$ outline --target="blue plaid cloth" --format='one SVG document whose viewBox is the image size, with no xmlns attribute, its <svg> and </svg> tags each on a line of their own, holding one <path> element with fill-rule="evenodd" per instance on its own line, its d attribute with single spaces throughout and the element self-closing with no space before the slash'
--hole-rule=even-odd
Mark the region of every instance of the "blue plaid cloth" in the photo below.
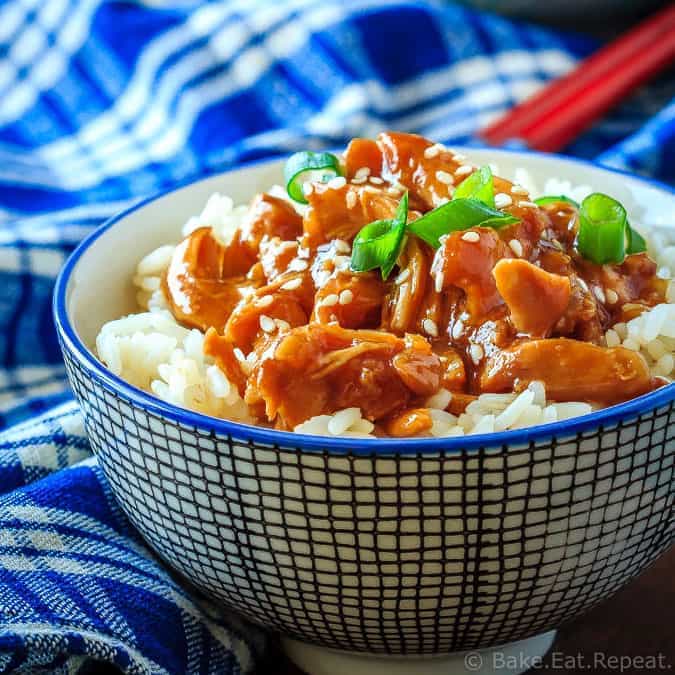
<svg viewBox="0 0 675 675">
<path fill-rule="evenodd" d="M 477 129 L 552 78 L 561 75 L 597 46 L 591 41 L 478 13 L 447 2 L 382 0 L 194 1 L 9 0 L 0 4 L 0 557 L 0 670 L 75 672 L 99 659 L 132 673 L 250 673 L 266 644 L 262 633 L 181 586 L 151 554 L 123 516 L 89 450 L 80 415 L 68 391 L 50 312 L 51 285 L 66 256 L 84 235 L 131 201 L 185 179 L 223 170 L 240 161 L 309 147 L 338 145 L 354 135 L 372 135 L 385 127 L 413 131 L 454 143 L 470 142 Z M 671 181 L 675 180 L 675 106 L 672 82 L 664 81 L 632 99 L 572 146 L 568 152 Z"/>
</svg>

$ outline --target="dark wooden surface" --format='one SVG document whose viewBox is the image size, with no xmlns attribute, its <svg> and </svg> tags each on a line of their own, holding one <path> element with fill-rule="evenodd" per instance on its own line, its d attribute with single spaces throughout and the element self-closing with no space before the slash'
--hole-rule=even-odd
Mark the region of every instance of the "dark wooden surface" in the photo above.
<svg viewBox="0 0 675 675">
<path fill-rule="evenodd" d="M 608 668 L 593 668 L 594 654 L 599 653 L 616 657 L 643 657 L 662 654 L 665 668 L 661 670 L 647 669 L 636 661 L 623 668 L 623 674 L 670 672 L 675 672 L 675 546 L 639 577 L 624 588 L 616 595 L 595 608 L 576 621 L 561 628 L 552 650 L 558 654 L 555 668 L 551 651 L 544 661 L 549 663 L 548 667 L 531 670 L 531 675 L 540 675 L 565 672 L 573 675 L 592 672 L 620 673 L 619 664 L 613 667 L 612 661 L 606 661 Z M 259 671 L 258 675 L 304 675 L 278 652 L 271 657 L 270 665 Z"/>
</svg>

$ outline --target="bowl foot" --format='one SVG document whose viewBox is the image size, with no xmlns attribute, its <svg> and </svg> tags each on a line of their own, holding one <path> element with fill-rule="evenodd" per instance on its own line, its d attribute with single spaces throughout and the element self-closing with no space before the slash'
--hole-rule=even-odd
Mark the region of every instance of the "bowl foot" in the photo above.
<svg viewBox="0 0 675 675">
<path fill-rule="evenodd" d="M 517 675 L 537 665 L 550 648 L 555 637 L 555 630 L 523 640 L 482 650 L 435 656 L 381 656 L 332 650 L 287 638 L 281 639 L 284 649 L 289 658 L 308 675 L 412 675 Z"/>
</svg>

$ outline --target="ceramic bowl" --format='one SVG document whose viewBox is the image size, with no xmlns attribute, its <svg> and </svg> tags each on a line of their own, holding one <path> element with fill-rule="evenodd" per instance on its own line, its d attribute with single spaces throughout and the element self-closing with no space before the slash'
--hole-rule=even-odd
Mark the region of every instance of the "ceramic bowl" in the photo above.
<svg viewBox="0 0 675 675">
<path fill-rule="evenodd" d="M 260 624 L 281 633 L 292 657 L 310 674 L 449 673 L 473 649 L 487 666 L 491 648 L 541 655 L 550 645 L 554 628 L 608 597 L 648 565 L 674 541 L 675 384 L 585 417 L 529 429 L 456 439 L 358 440 L 304 436 L 238 424 L 179 409 L 137 389 L 111 374 L 93 353 L 94 339 L 102 323 L 135 310 L 131 280 L 138 260 L 156 246 L 178 239 L 181 226 L 217 190 L 242 202 L 281 179 L 281 160 L 251 165 L 189 185 L 139 204 L 103 225 L 76 250 L 60 274 L 55 292 L 55 316 L 70 381 L 82 408 L 91 444 L 121 506 L 148 543 L 165 561 L 202 590 Z M 675 225 L 675 198 L 668 188 L 577 161 L 529 153 L 466 150 L 475 163 L 497 162 L 502 175 L 512 176 L 516 167 L 526 167 L 541 179 L 556 177 L 590 185 L 623 201 L 634 220 L 664 228 Z"/>
</svg>

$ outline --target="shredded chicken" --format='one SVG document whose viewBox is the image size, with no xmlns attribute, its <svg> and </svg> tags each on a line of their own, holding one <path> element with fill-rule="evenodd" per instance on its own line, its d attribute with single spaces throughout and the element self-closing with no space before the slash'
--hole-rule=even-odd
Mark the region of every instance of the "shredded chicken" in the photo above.
<svg viewBox="0 0 675 675">
<path fill-rule="evenodd" d="M 571 285 L 569 277 L 548 272 L 524 260 L 516 259 L 501 259 L 492 270 L 498 292 L 508 307 L 512 323 L 519 332 L 532 337 L 546 337 L 563 315 L 569 304 L 571 289 Z"/>
<path fill-rule="evenodd" d="M 418 336 L 402 339 L 380 331 L 357 331 L 344 329 L 334 325 L 310 324 L 295 329 L 280 337 L 268 348 L 255 366 L 247 382 L 246 401 L 252 404 L 264 402 L 266 415 L 280 427 L 290 429 L 310 417 L 353 406 L 360 407 L 364 416 L 371 420 L 379 420 L 405 407 L 417 396 L 431 394 L 439 388 L 441 379 L 440 359 L 433 353 L 429 344 Z"/>
<path fill-rule="evenodd" d="M 447 233 L 437 250 L 409 233 L 391 274 L 384 280 L 378 269 L 355 273 L 349 268 L 353 239 L 367 223 L 393 217 L 404 190 L 409 192 L 411 221 L 453 198 L 454 189 L 475 170 L 460 156 L 417 135 L 384 132 L 376 140 L 353 139 L 343 158 L 344 179 L 310 185 L 306 214 L 301 217 L 287 201 L 265 194 L 256 196 L 243 223 L 227 242 L 217 240 L 210 227 L 197 229 L 179 244 L 161 284 L 176 320 L 207 332 L 204 350 L 238 388 L 258 421 L 288 430 L 314 416 L 355 406 L 386 435 L 407 436 L 428 432 L 433 422 L 424 400 L 442 388 L 453 393 L 447 410 L 458 415 L 479 393 L 518 391 L 534 380 L 544 382 L 549 398 L 609 404 L 643 394 L 656 386 L 640 353 L 602 346 L 604 331 L 615 322 L 627 320 L 665 300 L 666 283 L 656 275 L 656 264 L 645 254 L 628 255 L 621 265 L 597 265 L 583 258 L 574 246 L 579 228 L 577 209 L 564 201 L 538 208 L 508 181 L 494 177 L 497 206 L 518 221 L 503 228 L 479 227 Z"/>
<path fill-rule="evenodd" d="M 652 388 L 651 377 L 646 362 L 640 354 L 622 347 L 605 348 L 586 342 L 561 338 L 554 339 L 523 341 L 506 350 L 498 352 L 486 363 L 481 378 L 481 389 L 485 391 L 511 391 L 517 386 L 524 387 L 532 381 L 544 381 L 550 398 L 560 401 L 568 401 L 581 399 L 613 403 L 643 394 Z"/>
</svg>

